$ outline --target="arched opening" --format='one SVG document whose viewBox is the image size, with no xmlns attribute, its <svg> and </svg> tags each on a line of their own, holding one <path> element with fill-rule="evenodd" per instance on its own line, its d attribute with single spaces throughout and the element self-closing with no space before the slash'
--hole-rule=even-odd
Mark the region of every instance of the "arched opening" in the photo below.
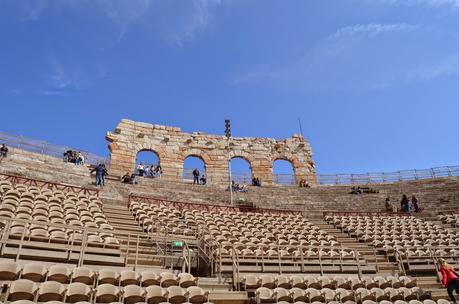
<svg viewBox="0 0 459 304">
<path fill-rule="evenodd" d="M 295 174 L 293 165 L 290 161 L 282 159 L 276 159 L 273 163 L 273 175 L 274 183 L 280 185 L 294 185 L 295 183 Z"/>
<path fill-rule="evenodd" d="M 207 182 L 206 165 L 204 161 L 201 157 L 193 155 L 189 155 L 191 156 L 186 157 L 183 164 L 183 180 L 187 182 L 191 182 L 196 183 L 195 176 L 193 173 L 196 169 L 198 174 L 198 178 L 197 183 L 200 184 L 206 184 Z M 205 181 L 201 178 L 204 177 Z"/>
<path fill-rule="evenodd" d="M 160 177 L 162 170 L 157 165 L 161 162 L 157 153 L 151 150 L 142 150 L 137 153 L 135 165 L 135 174 L 140 176 L 149 177 Z"/>
<path fill-rule="evenodd" d="M 241 157 L 234 157 L 230 160 L 231 178 L 231 179 L 237 183 L 242 184 L 250 185 L 252 182 L 252 170 L 250 162 L 245 159 Z"/>
</svg>

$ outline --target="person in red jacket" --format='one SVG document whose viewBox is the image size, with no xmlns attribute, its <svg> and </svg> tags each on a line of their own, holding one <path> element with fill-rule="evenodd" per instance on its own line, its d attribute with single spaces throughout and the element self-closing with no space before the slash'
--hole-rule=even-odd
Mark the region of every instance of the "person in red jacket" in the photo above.
<svg viewBox="0 0 459 304">
<path fill-rule="evenodd" d="M 442 285 L 447 288 L 447 291 L 450 298 L 453 303 L 456 303 L 456 300 L 453 294 L 454 289 L 459 296 L 459 277 L 457 273 L 452 266 L 447 263 L 444 259 L 440 258 L 439 260 L 440 266 L 440 270 L 442 277 Z"/>
</svg>

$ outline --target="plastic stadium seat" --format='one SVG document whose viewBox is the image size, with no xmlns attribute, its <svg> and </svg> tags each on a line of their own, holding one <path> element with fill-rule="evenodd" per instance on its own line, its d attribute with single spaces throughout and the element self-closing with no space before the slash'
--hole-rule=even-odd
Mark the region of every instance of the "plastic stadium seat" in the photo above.
<svg viewBox="0 0 459 304">
<path fill-rule="evenodd" d="M 257 289 L 255 294 L 257 303 L 274 303 L 276 300 L 274 296 L 274 294 L 272 290 L 268 288 L 265 287 L 261 287 Z"/>
<path fill-rule="evenodd" d="M 62 301 L 64 297 L 64 293 L 65 289 L 64 285 L 58 282 L 54 281 L 48 281 L 41 284 L 38 290 L 38 301 L 40 302 L 57 301 Z"/>
<path fill-rule="evenodd" d="M 29 264 L 25 264 L 21 273 L 21 279 L 25 279 L 36 282 L 43 282 L 45 278 L 47 271 L 46 267 L 42 264 L 38 263 L 27 263 Z"/>
<path fill-rule="evenodd" d="M 6 260 L 4 261 L 0 261 L 0 280 L 3 281 L 11 281 L 17 279 L 19 275 L 21 268 L 19 264 L 15 262 Z"/>
<path fill-rule="evenodd" d="M 309 302 L 325 302 L 325 298 L 323 293 L 320 291 L 316 289 L 312 288 L 308 288 L 305 290 L 305 294 Z"/>
<path fill-rule="evenodd" d="M 277 282 L 274 276 L 269 274 L 263 274 L 259 276 L 259 280 L 262 287 L 273 289 L 277 287 Z"/>
<path fill-rule="evenodd" d="M 170 286 L 174 286 L 179 284 L 175 275 L 176 274 L 174 274 L 170 272 L 162 272 L 160 275 L 160 280 L 161 286 L 166 288 Z"/>
<path fill-rule="evenodd" d="M 137 285 L 129 285 L 124 287 L 123 292 L 123 300 L 125 304 L 133 304 L 141 302 L 145 302 L 145 297 L 146 291 L 141 287 Z"/>
<path fill-rule="evenodd" d="M 278 287 L 274 289 L 274 295 L 276 299 L 276 302 L 282 301 L 286 301 L 289 302 L 293 301 L 293 296 L 291 292 L 284 288 Z"/>
<path fill-rule="evenodd" d="M 92 285 L 94 281 L 95 273 L 90 269 L 86 267 L 76 267 L 78 268 L 74 268 L 71 277 L 71 281 L 73 282 L 77 282 L 82 283 L 88 285 Z M 82 300 L 80 301 L 84 301 L 86 300 Z"/>
<path fill-rule="evenodd" d="M 291 280 L 288 276 L 284 275 L 277 275 L 276 279 L 277 283 L 277 286 L 280 287 L 288 289 L 292 288 L 292 285 Z"/>
<path fill-rule="evenodd" d="M 91 294 L 91 290 L 86 284 L 78 282 L 75 282 L 68 285 L 65 294 L 65 302 L 72 303 L 74 303 L 84 301 L 89 301 L 90 299 Z"/>
<path fill-rule="evenodd" d="M 171 286 L 167 287 L 167 298 L 168 302 L 174 304 L 178 304 L 186 302 L 187 299 L 185 290 L 178 286 Z"/>
<path fill-rule="evenodd" d="M 308 300 L 305 294 L 305 290 L 304 290 L 300 288 L 293 287 L 291 290 L 290 288 L 291 296 L 294 302 L 305 302 Z"/>
<path fill-rule="evenodd" d="M 70 277 L 72 273 L 72 272 L 67 266 L 59 265 L 51 265 L 48 269 L 47 277 L 47 281 L 56 281 L 64 284 L 68 284 L 70 281 Z"/>
<path fill-rule="evenodd" d="M 124 270 L 120 272 L 120 280 L 121 286 L 134 285 L 139 285 L 140 281 L 140 275 L 136 272 L 132 270 Z"/>
<path fill-rule="evenodd" d="M 18 279 L 20 280 L 13 281 L 10 286 L 5 297 L 7 301 L 28 300 L 34 300 L 38 288 L 37 284 L 29 280 L 23 279 Z"/>
<path fill-rule="evenodd" d="M 95 297 L 97 303 L 107 303 L 116 302 L 119 300 L 120 296 L 120 292 L 119 288 L 111 284 L 106 283 L 97 286 Z"/>
<path fill-rule="evenodd" d="M 198 278 L 196 278 L 192 275 L 188 273 L 179 273 L 177 277 L 179 282 L 179 286 L 180 286 L 183 288 L 187 288 L 191 286 L 196 286 L 198 281 Z"/>
<path fill-rule="evenodd" d="M 159 286 L 155 285 L 150 285 L 145 289 L 146 291 L 146 299 L 148 304 L 156 304 L 167 301 L 167 291 Z"/>
<path fill-rule="evenodd" d="M 146 286 L 156 285 L 160 286 L 160 276 L 156 273 L 152 271 L 145 271 L 141 273 L 141 277 L 140 280 L 141 286 L 148 287 Z"/>
<path fill-rule="evenodd" d="M 242 281 L 243 284 L 246 290 L 252 290 L 256 289 L 260 287 L 260 284 L 257 276 L 253 275 L 245 275 L 245 276 Z"/>
<path fill-rule="evenodd" d="M 117 271 L 110 269 L 100 269 L 98 272 L 98 278 L 97 276 L 98 281 L 98 285 L 103 284 L 111 284 L 117 286 L 118 286 L 120 277 L 120 275 Z"/>
<path fill-rule="evenodd" d="M 202 288 L 195 286 L 191 286 L 186 289 L 187 298 L 187 302 L 195 304 L 202 304 L 208 301 L 208 292 L 204 291 Z"/>
<path fill-rule="evenodd" d="M 19 300 L 15 301 L 9 303 L 11 304 L 37 304 L 33 301 L 27 300 Z M 48 303 L 50 303 L 49 301 Z"/>
<path fill-rule="evenodd" d="M 290 277 L 291 283 L 293 286 L 294 287 L 304 289 L 308 288 L 307 287 L 307 285 L 303 277 L 294 275 Z"/>
</svg>

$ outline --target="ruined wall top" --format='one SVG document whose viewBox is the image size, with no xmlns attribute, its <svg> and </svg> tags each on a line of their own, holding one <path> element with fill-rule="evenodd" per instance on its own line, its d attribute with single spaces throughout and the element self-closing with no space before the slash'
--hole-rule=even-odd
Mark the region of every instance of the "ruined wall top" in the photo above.
<svg viewBox="0 0 459 304">
<path fill-rule="evenodd" d="M 304 178 L 310 180 L 315 178 L 315 170 L 312 158 L 312 150 L 310 145 L 300 134 L 294 134 L 291 138 L 279 140 L 269 138 L 233 137 L 229 140 L 223 135 L 212 135 L 202 132 L 184 133 L 180 128 L 133 121 L 122 119 L 113 132 L 108 132 L 105 138 L 109 141 L 111 170 L 121 173 L 134 171 L 136 156 L 139 151 L 150 150 L 155 152 L 159 158 L 165 174 L 165 178 L 174 179 L 180 179 L 183 169 L 183 162 L 187 156 L 198 156 L 204 161 L 208 177 L 213 181 L 222 182 L 228 179 L 228 158 L 241 157 L 250 163 L 252 173 L 269 184 L 273 182 L 272 163 L 279 158 L 291 162 L 295 172 L 296 179 Z"/>
</svg>

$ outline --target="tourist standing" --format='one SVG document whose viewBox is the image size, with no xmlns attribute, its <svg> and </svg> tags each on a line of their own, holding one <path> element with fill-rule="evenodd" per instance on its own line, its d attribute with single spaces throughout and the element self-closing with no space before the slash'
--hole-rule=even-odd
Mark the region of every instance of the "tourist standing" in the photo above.
<svg viewBox="0 0 459 304">
<path fill-rule="evenodd" d="M 90 173 L 96 172 L 96 185 L 98 186 L 102 186 L 106 183 L 104 181 L 104 177 L 107 173 L 108 174 L 106 169 L 105 166 L 106 165 L 100 164 L 90 171 Z"/>
<path fill-rule="evenodd" d="M 7 157 L 8 149 L 6 145 L 4 144 L 3 143 L 0 149 L 0 157 Z"/>
<path fill-rule="evenodd" d="M 144 176 L 145 171 L 145 167 L 144 167 L 143 163 L 140 163 L 137 167 L 138 175 L 140 176 Z"/>
<path fill-rule="evenodd" d="M 413 196 L 412 194 L 411 200 L 413 207 L 416 213 L 419 213 L 420 211 L 419 204 L 417 199 L 414 194 Z"/>
<path fill-rule="evenodd" d="M 408 213 L 409 211 L 409 202 L 408 198 L 406 194 L 404 194 L 400 203 L 401 207 L 401 211 L 404 212 Z"/>
<path fill-rule="evenodd" d="M 193 175 L 194 181 L 193 179 L 193 184 L 198 184 L 199 186 L 199 179 L 200 173 L 198 169 L 196 168 L 195 168 L 192 173 Z"/>
</svg>

